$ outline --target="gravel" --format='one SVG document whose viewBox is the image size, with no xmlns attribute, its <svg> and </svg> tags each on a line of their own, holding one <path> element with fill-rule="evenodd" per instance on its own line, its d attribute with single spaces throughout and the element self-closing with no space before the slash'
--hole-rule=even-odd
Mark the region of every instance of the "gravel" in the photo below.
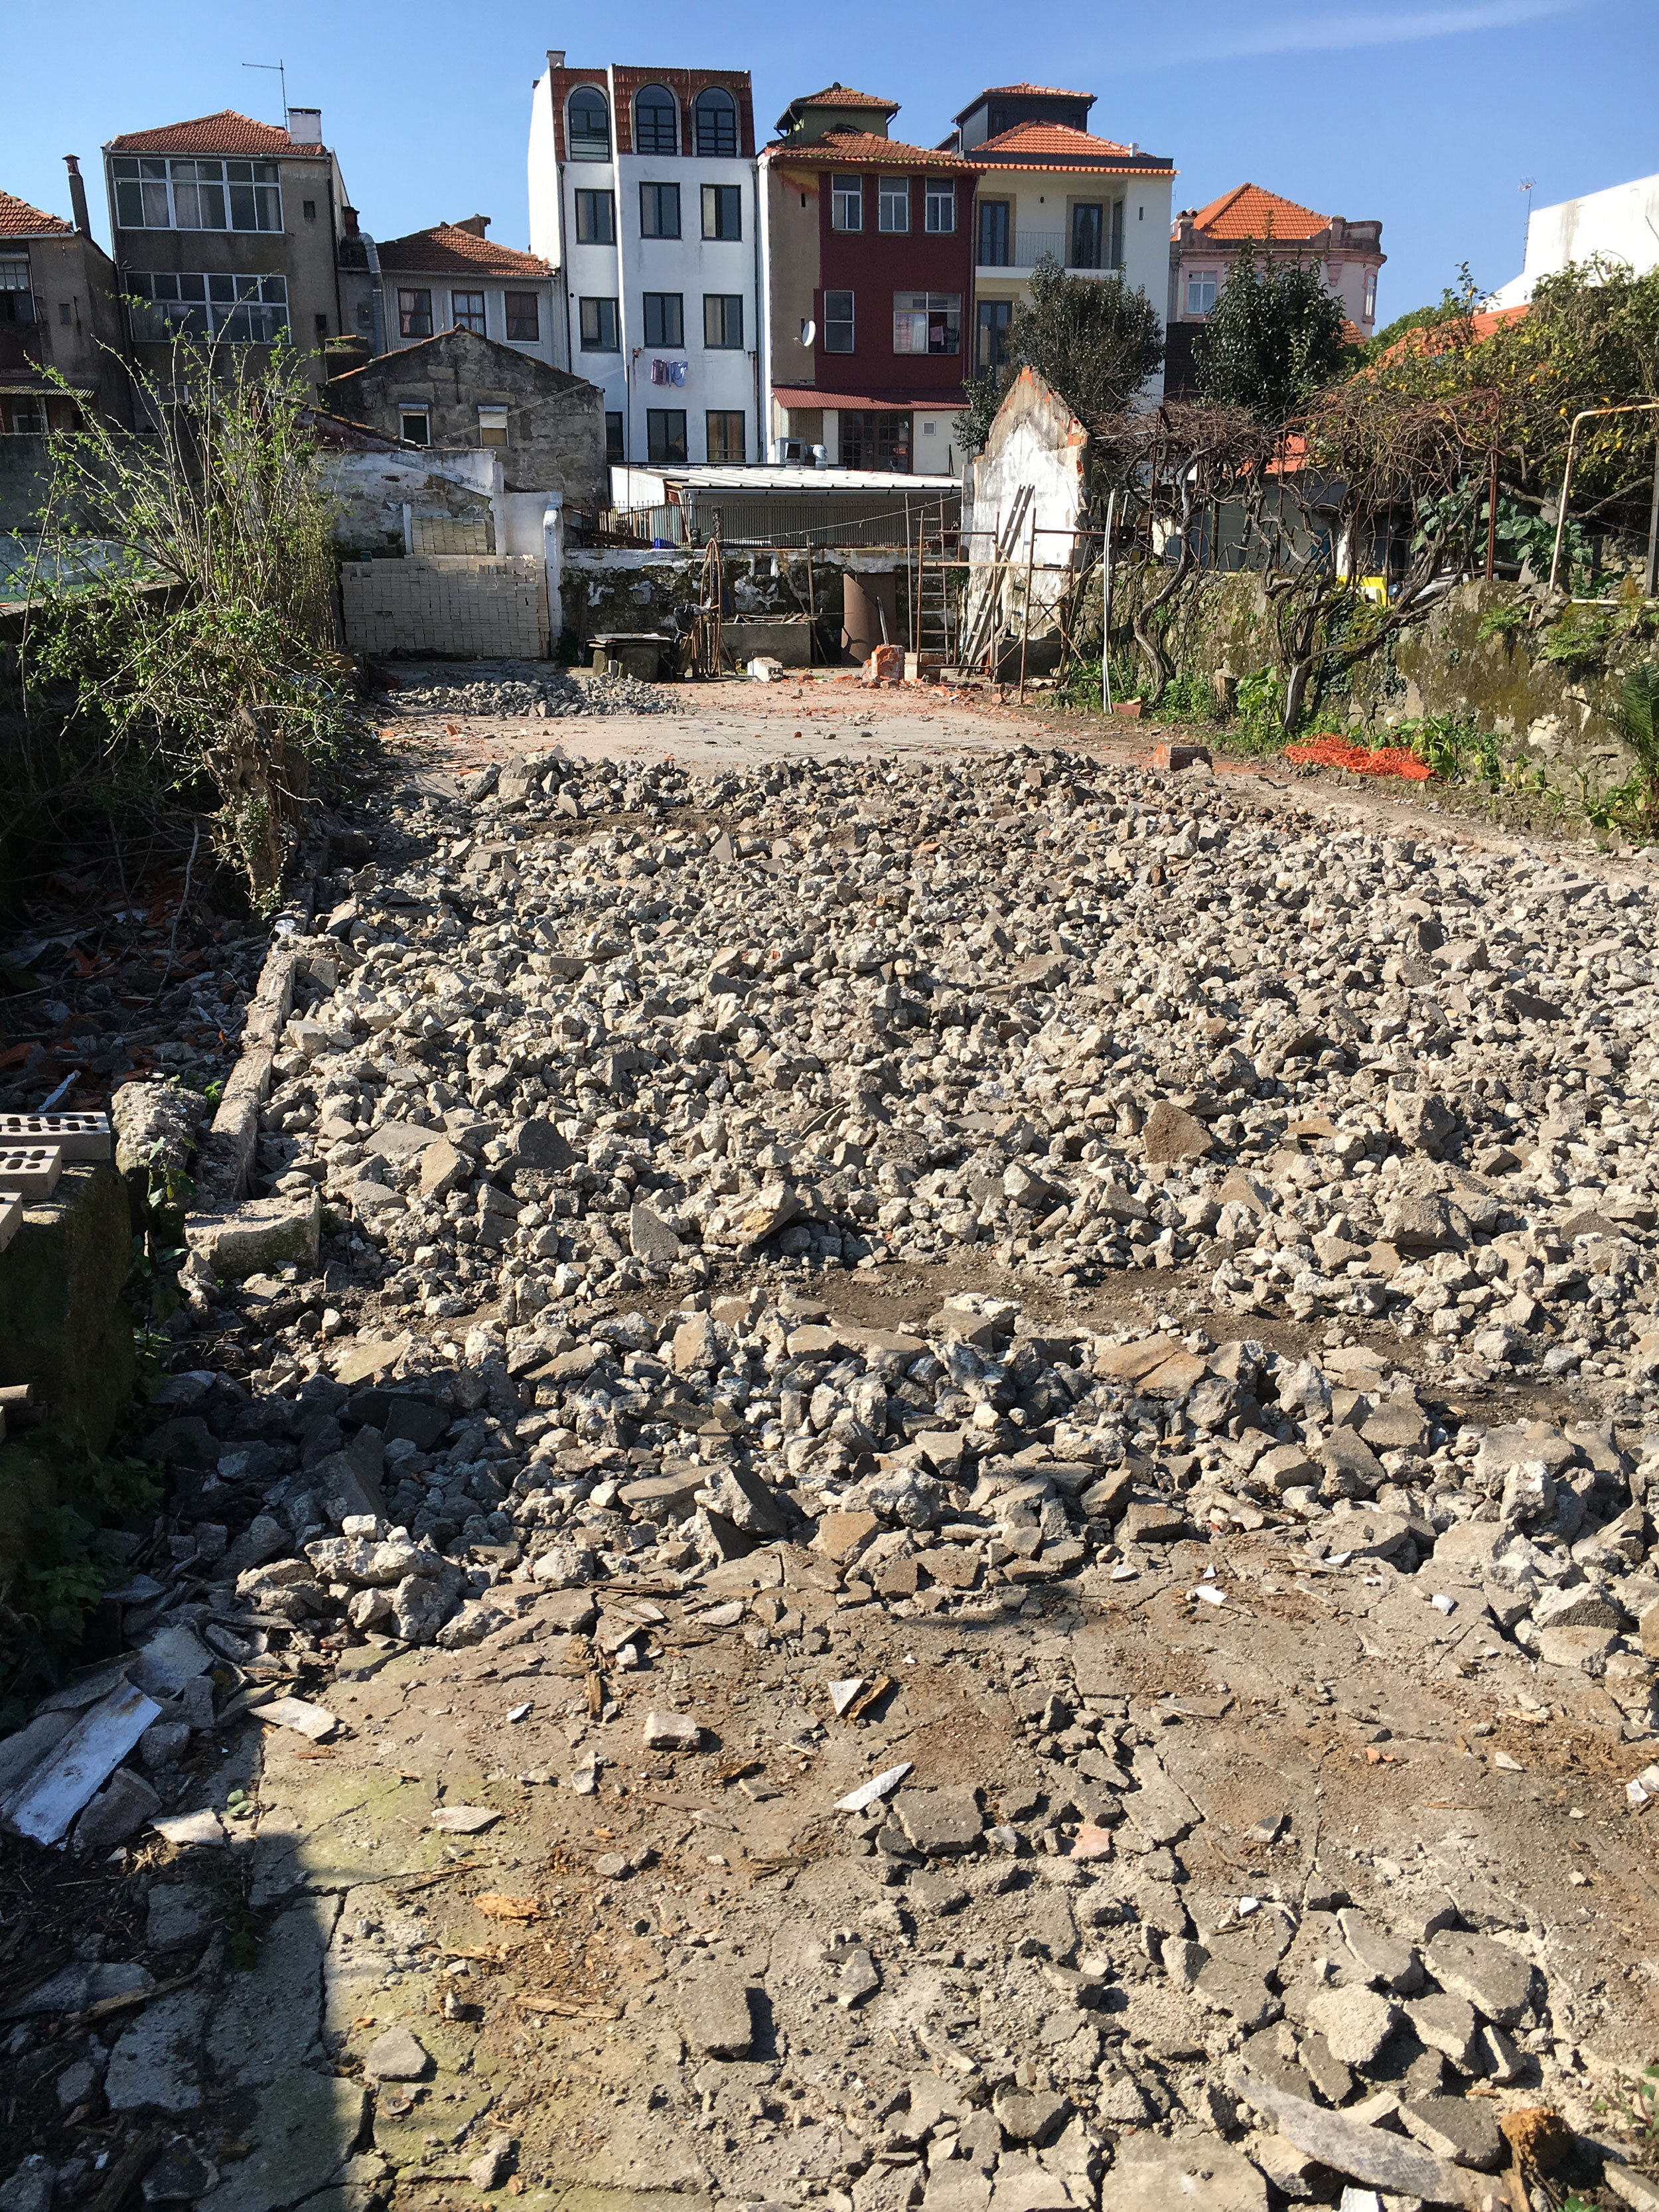
<svg viewBox="0 0 1659 2212">
<path fill-rule="evenodd" d="M 463 716 L 545 719 L 577 715 L 674 714 L 683 711 L 678 701 L 664 687 L 621 674 L 572 676 L 561 672 L 507 668 L 499 678 L 480 678 L 457 676 L 431 682 L 399 678 L 386 687 L 383 702 L 404 714 L 459 714 Z"/>
</svg>

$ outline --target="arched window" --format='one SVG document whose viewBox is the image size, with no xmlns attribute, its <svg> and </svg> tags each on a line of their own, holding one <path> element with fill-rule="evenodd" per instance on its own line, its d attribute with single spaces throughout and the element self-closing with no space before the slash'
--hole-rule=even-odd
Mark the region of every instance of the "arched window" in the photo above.
<svg viewBox="0 0 1659 2212">
<path fill-rule="evenodd" d="M 672 94 L 659 84 L 644 88 L 636 96 L 635 106 L 635 152 L 646 155 L 674 155 L 680 152 L 677 108 Z"/>
<path fill-rule="evenodd" d="M 570 160 L 605 161 L 611 157 L 610 114 L 603 94 L 593 86 L 580 86 L 572 92 L 568 105 L 567 142 Z"/>
<path fill-rule="evenodd" d="M 737 108 L 731 94 L 721 88 L 709 88 L 699 95 L 696 104 L 696 150 L 700 157 L 735 157 L 738 150 Z"/>
</svg>

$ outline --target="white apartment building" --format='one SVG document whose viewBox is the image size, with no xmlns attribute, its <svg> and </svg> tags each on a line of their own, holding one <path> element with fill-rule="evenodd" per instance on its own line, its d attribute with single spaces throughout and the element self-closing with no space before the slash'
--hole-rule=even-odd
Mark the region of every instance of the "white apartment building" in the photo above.
<svg viewBox="0 0 1659 2212">
<path fill-rule="evenodd" d="M 745 71 L 567 66 L 563 52 L 552 51 L 533 91 L 528 159 L 532 248 L 552 270 L 556 362 L 600 386 L 605 396 L 607 453 L 615 465 L 732 464 L 764 460 L 759 407 L 760 229 L 750 76 Z"/>
</svg>

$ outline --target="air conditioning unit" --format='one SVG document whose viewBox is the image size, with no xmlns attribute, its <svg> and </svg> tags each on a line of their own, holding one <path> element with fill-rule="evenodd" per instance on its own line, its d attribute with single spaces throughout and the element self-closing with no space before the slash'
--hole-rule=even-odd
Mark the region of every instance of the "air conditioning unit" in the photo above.
<svg viewBox="0 0 1659 2212">
<path fill-rule="evenodd" d="M 774 459 L 775 465 L 812 465 L 814 450 L 808 441 L 799 438 L 783 436 L 774 441 Z"/>
</svg>

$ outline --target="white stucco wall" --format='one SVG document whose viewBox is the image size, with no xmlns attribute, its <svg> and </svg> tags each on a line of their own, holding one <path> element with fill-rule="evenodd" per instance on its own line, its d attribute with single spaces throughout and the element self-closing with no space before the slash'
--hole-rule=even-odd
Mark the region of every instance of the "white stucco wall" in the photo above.
<svg viewBox="0 0 1659 2212">
<path fill-rule="evenodd" d="M 1538 279 L 1598 254 L 1626 262 L 1638 276 L 1659 267 L 1659 175 L 1653 175 L 1534 210 L 1528 221 L 1523 272 L 1494 295 L 1494 306 L 1516 306 L 1529 301 Z"/>
<path fill-rule="evenodd" d="M 636 465 L 648 459 L 647 411 L 655 407 L 685 410 L 688 462 L 708 459 L 706 416 L 709 410 L 741 411 L 744 416 L 745 458 L 750 464 L 766 458 L 757 399 L 763 322 L 757 283 L 760 240 L 756 163 L 751 159 L 616 155 L 605 161 L 556 161 L 550 76 L 544 75 L 532 94 L 529 161 L 532 249 L 555 264 L 566 303 L 555 309 L 561 325 L 568 325 L 571 351 L 567 366 L 603 389 L 606 411 L 625 416 L 625 456 Z M 701 188 L 704 184 L 737 185 L 742 193 L 743 234 L 738 240 L 705 240 L 702 235 Z M 681 238 L 675 240 L 641 237 L 640 185 L 646 182 L 674 182 L 680 187 Z M 617 354 L 585 351 L 581 347 L 580 301 L 585 296 L 619 300 L 623 350 Z M 583 244 L 576 237 L 574 193 L 579 190 L 609 190 L 616 196 L 616 245 Z M 744 300 L 742 349 L 710 349 L 702 343 L 705 294 L 737 295 Z M 647 291 L 682 295 L 685 343 L 678 348 L 645 345 L 643 295 Z M 656 386 L 650 381 L 650 362 L 658 357 L 686 364 L 684 385 Z"/>
</svg>

